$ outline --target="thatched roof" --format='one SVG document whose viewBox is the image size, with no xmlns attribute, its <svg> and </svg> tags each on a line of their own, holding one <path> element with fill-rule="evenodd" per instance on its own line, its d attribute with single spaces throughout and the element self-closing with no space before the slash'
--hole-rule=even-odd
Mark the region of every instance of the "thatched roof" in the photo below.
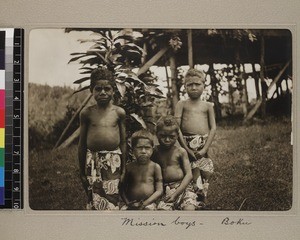
<svg viewBox="0 0 300 240">
<path fill-rule="evenodd" d="M 193 60 L 194 64 L 201 64 L 222 63 L 233 64 L 238 62 L 236 56 L 238 48 L 239 50 L 239 55 L 240 63 L 260 63 L 261 49 L 261 34 L 263 33 L 265 40 L 265 65 L 267 66 L 277 64 L 283 65 L 292 58 L 292 36 L 290 31 L 285 29 L 257 30 L 251 30 L 257 38 L 253 41 L 249 40 L 249 37 L 245 34 L 239 39 L 229 34 L 231 30 L 219 30 L 212 34 L 207 34 L 208 30 L 196 29 L 192 30 Z M 181 48 L 177 51 L 176 56 L 177 66 L 188 65 L 188 51 L 187 34 L 186 30 L 180 30 L 177 32 L 183 44 Z M 147 59 L 151 58 L 155 53 L 156 50 L 152 50 L 148 47 Z M 155 64 L 158 65 L 165 65 L 163 58 Z M 291 67 L 287 70 L 291 72 Z"/>
</svg>

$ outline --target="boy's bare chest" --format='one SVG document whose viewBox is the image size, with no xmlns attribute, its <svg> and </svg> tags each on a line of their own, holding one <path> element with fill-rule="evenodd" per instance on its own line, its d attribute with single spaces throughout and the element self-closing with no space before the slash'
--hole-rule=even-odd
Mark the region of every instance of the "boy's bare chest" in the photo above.
<svg viewBox="0 0 300 240">
<path fill-rule="evenodd" d="M 193 105 L 189 105 L 188 102 L 185 107 L 183 109 L 183 113 L 184 117 L 207 117 L 207 115 L 208 111 L 206 106 L 202 104 Z"/>
<path fill-rule="evenodd" d="M 140 181 L 144 182 L 149 180 L 153 180 L 154 173 L 153 168 L 147 165 L 140 165 L 131 170 L 131 175 L 135 181 Z"/>
<path fill-rule="evenodd" d="M 114 126 L 118 125 L 118 120 L 119 120 L 118 116 L 115 111 L 108 111 L 106 112 L 95 112 L 90 115 L 90 124 L 93 126 L 100 126 L 107 127 Z"/>
<path fill-rule="evenodd" d="M 157 156 L 158 158 L 158 163 L 159 161 L 161 165 L 164 169 L 165 168 L 169 166 L 172 166 L 179 165 L 180 159 L 180 155 L 178 151 L 176 150 L 171 150 L 173 151 L 169 151 L 163 152 L 164 151 L 159 152 Z"/>
</svg>

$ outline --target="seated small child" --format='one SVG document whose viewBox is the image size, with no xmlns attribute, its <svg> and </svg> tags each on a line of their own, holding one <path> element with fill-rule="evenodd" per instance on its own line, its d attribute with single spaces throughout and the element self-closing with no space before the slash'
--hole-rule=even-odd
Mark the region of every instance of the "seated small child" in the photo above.
<svg viewBox="0 0 300 240">
<path fill-rule="evenodd" d="M 162 177 L 161 169 L 159 165 L 150 160 L 150 158 L 153 152 L 153 135 L 149 132 L 145 130 L 141 130 L 136 132 L 132 136 L 131 142 L 133 150 L 133 154 L 136 160 L 126 165 L 125 175 L 124 180 L 121 184 L 121 195 L 127 207 L 123 207 L 120 209 L 137 210 L 156 210 L 156 202 L 163 192 Z"/>
<path fill-rule="evenodd" d="M 175 145 L 176 141 L 177 141 L 179 128 L 174 117 L 172 116 L 161 117 L 157 124 L 157 134 L 159 145 L 154 150 L 152 159 L 161 166 L 164 184 L 164 196 L 158 204 L 157 210 L 174 210 L 178 209 L 185 210 L 194 210 L 198 207 L 197 196 L 194 192 L 191 184 L 192 176 L 191 168 L 187 152 L 184 148 Z"/>
</svg>

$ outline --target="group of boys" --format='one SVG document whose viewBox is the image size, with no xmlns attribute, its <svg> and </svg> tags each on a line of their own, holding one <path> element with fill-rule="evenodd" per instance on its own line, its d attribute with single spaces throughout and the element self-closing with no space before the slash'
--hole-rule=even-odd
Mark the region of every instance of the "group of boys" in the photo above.
<svg viewBox="0 0 300 240">
<path fill-rule="evenodd" d="M 81 181 L 88 197 L 87 209 L 106 210 L 190 210 L 201 209 L 205 204 L 210 177 L 213 172 L 213 164 L 207 153 L 215 134 L 216 128 L 213 105 L 200 99 L 204 88 L 205 76 L 201 70 L 189 69 L 185 77 L 185 87 L 189 98 L 178 102 L 175 109 L 175 116 L 168 115 L 160 118 L 157 123 L 156 134 L 159 144 L 154 146 L 154 137 L 148 130 L 141 130 L 134 133 L 131 138 L 131 147 L 135 161 L 126 164 L 127 149 L 125 120 L 126 116 L 124 109 L 113 104 L 114 84 L 114 75 L 104 67 L 92 71 L 90 89 L 97 104 L 86 108 L 80 113 L 80 137 L 78 149 L 78 154 L 80 169 Z"/>
</svg>

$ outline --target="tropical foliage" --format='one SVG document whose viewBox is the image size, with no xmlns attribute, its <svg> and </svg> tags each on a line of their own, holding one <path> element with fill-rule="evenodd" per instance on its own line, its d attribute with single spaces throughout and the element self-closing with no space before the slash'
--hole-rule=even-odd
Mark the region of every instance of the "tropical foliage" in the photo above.
<svg viewBox="0 0 300 240">
<path fill-rule="evenodd" d="M 149 70 L 139 76 L 132 70 L 141 66 L 143 58 L 146 54 L 142 48 L 141 33 L 125 29 L 117 30 L 89 29 L 92 33 L 93 38 L 89 39 L 84 39 L 78 40 L 82 43 L 91 42 L 92 46 L 85 52 L 80 52 L 72 53 L 72 57 L 69 62 L 79 61 L 82 66 L 80 69 L 82 74 L 88 75 L 75 81 L 74 84 L 81 84 L 89 80 L 92 71 L 100 66 L 105 66 L 114 73 L 116 89 L 114 96 L 114 102 L 126 111 L 126 126 L 127 138 L 130 138 L 133 132 L 143 128 L 148 128 L 149 125 L 155 125 L 155 121 L 151 118 L 147 118 L 147 111 L 152 108 L 156 99 L 164 98 L 163 93 L 159 90 L 158 85 L 153 84 L 155 77 Z M 80 88 L 75 92 L 80 92 L 90 88 L 88 86 Z M 66 29 L 66 32 L 82 30 L 80 29 Z"/>
</svg>

